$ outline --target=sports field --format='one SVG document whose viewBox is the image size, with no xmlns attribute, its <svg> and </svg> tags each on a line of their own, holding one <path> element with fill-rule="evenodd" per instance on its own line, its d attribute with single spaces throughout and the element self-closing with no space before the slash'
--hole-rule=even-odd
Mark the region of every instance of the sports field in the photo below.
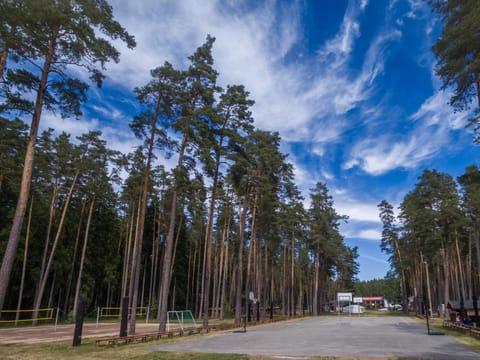
<svg viewBox="0 0 480 360">
<path fill-rule="evenodd" d="M 11 328 L 0 328 L 0 344 L 5 344 L 24 343 L 29 344 L 49 342 L 60 341 L 72 341 L 74 332 L 74 324 L 69 325 L 60 325 L 56 327 L 53 325 L 45 325 Z M 110 337 L 119 336 L 120 328 L 120 324 L 116 322 L 109 323 L 101 322 L 98 326 L 94 323 L 84 323 L 82 334 L 82 338 L 103 337 L 112 336 Z M 136 324 L 136 329 L 138 333 L 152 333 L 158 331 L 158 323 L 145 324 L 140 322 Z"/>
</svg>

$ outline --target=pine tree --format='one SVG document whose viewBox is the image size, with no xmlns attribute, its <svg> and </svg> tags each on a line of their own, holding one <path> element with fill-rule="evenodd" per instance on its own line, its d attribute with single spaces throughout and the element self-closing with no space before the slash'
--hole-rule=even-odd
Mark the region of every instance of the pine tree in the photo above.
<svg viewBox="0 0 480 360">
<path fill-rule="evenodd" d="M 0 274 L 0 309 L 2 309 L 6 295 L 15 256 L 19 241 L 29 195 L 37 136 L 41 116 L 44 106 L 60 110 L 61 114 L 80 115 L 80 104 L 85 100 L 87 85 L 78 79 L 69 76 L 67 65 L 75 65 L 85 70 L 99 87 L 104 76 L 100 70 L 108 60 L 118 61 L 119 53 L 101 34 L 114 39 L 120 39 L 130 47 L 135 47 L 134 39 L 113 18 L 112 9 L 105 0 L 69 1 L 54 1 L 41 0 L 26 2 L 25 15 L 28 20 L 17 30 L 23 34 L 29 50 L 25 55 L 25 61 L 35 62 L 40 70 L 38 74 L 27 73 L 23 71 L 29 81 L 28 88 L 33 89 L 35 99 L 32 105 L 32 118 L 28 143 L 25 158 L 20 192 L 8 243 L 3 258 Z M 11 28 L 17 27 L 18 22 L 10 24 Z M 7 45 L 8 39 L 2 38 L 2 43 Z M 26 87 L 21 82 L 20 87 Z M 11 86 L 16 87 L 14 82 Z"/>
<path fill-rule="evenodd" d="M 450 100 L 451 106 L 456 110 L 463 110 L 469 108 L 476 97 L 476 115 L 470 121 L 476 133 L 475 142 L 480 142 L 480 127 L 478 111 L 480 104 L 480 39 L 478 35 L 480 31 L 480 2 L 476 0 L 430 0 L 433 9 L 440 14 L 444 23 L 442 34 L 434 46 L 433 50 L 438 59 L 436 72 L 443 82 L 443 89 L 454 87 L 454 93 Z"/>
</svg>

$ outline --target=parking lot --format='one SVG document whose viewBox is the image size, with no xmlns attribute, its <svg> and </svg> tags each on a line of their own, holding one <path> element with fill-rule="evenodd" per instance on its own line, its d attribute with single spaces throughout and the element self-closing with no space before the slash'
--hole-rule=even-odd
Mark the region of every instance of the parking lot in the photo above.
<svg viewBox="0 0 480 360">
<path fill-rule="evenodd" d="M 345 316 L 327 316 L 304 319 L 248 328 L 246 332 L 236 331 L 230 331 L 192 339 L 185 338 L 175 343 L 148 347 L 148 350 L 190 352 L 233 353 L 290 357 L 330 356 L 386 358 L 393 357 L 416 357 L 424 359 L 457 360 L 480 360 L 480 353 L 474 351 L 449 336 L 443 335 L 428 335 L 426 326 L 417 320 L 405 317 L 380 316 L 376 317 L 361 317 L 353 315 L 351 317 Z"/>
</svg>

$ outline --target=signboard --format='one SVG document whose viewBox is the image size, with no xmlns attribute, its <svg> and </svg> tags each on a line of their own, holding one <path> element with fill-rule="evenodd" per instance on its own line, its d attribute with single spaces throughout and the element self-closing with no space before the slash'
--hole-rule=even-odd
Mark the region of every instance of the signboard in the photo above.
<svg viewBox="0 0 480 360">
<path fill-rule="evenodd" d="M 362 297 L 355 297 L 354 296 L 353 301 L 355 304 L 359 304 L 363 302 L 363 301 Z"/>
<path fill-rule="evenodd" d="M 338 294 L 337 292 L 337 301 L 352 301 L 352 295 L 351 291 L 350 293 L 343 292 L 339 292 Z"/>
<path fill-rule="evenodd" d="M 363 297 L 363 300 L 366 301 L 383 301 L 383 297 L 379 296 L 372 296 L 370 297 Z"/>
</svg>

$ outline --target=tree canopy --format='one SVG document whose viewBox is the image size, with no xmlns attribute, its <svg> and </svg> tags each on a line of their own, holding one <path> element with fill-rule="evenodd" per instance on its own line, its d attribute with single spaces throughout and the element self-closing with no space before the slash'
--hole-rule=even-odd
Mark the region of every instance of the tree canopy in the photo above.
<svg viewBox="0 0 480 360">
<path fill-rule="evenodd" d="M 443 83 L 443 89 L 453 88 L 454 92 L 450 100 L 451 106 L 456 110 L 464 110 L 470 108 L 474 102 L 475 115 L 470 121 L 476 133 L 475 142 L 480 142 L 479 131 L 480 131 L 479 118 L 480 94 L 480 39 L 478 35 L 480 31 L 480 3 L 475 0 L 429 0 L 434 10 L 441 16 L 444 23 L 443 33 L 432 48 L 438 60 L 436 70 Z"/>
</svg>

